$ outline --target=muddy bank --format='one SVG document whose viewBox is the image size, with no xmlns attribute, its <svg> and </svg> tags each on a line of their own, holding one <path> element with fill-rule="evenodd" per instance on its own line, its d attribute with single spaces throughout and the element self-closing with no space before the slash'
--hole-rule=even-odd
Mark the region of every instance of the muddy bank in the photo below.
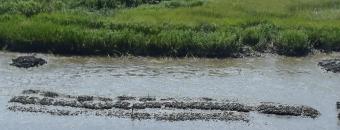
<svg viewBox="0 0 340 130">
<path fill-rule="evenodd" d="M 41 58 L 38 58 L 34 56 L 20 56 L 20 57 L 13 59 L 12 58 L 12 63 L 9 65 L 15 66 L 21 68 L 28 68 L 41 66 L 47 63 L 47 61 Z"/>
<path fill-rule="evenodd" d="M 330 71 L 335 73 L 339 73 L 340 71 L 340 59 L 333 59 L 329 60 L 324 60 L 318 63 L 320 64 L 317 64 L 327 71 Z"/>
<path fill-rule="evenodd" d="M 271 103 L 262 103 L 259 105 L 249 105 L 227 100 L 219 100 L 205 97 L 199 98 L 160 98 L 147 96 L 145 97 L 119 96 L 115 98 L 91 96 L 85 95 L 79 96 L 67 95 L 48 91 L 32 90 L 24 90 L 21 95 L 15 96 L 10 99 L 8 109 L 12 111 L 32 112 L 41 113 L 46 113 L 54 115 L 61 115 L 74 116 L 82 114 L 87 114 L 99 116 L 107 116 L 128 118 L 137 119 L 149 119 L 175 121 L 194 120 L 218 120 L 222 121 L 233 120 L 237 120 L 248 121 L 248 113 L 256 111 L 265 114 L 269 114 L 291 116 L 298 116 L 314 118 L 318 117 L 320 114 L 317 110 L 307 106 L 299 105 L 290 105 Z"/>
</svg>

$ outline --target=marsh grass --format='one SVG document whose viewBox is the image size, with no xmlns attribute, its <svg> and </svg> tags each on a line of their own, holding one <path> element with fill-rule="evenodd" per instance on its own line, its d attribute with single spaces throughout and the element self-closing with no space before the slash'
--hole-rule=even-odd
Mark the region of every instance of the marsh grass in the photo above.
<svg viewBox="0 0 340 130">
<path fill-rule="evenodd" d="M 137 55 L 164 56 L 191 56 L 214 57 L 227 57 L 242 52 L 242 47 L 249 46 L 258 51 L 264 51 L 271 50 L 283 55 L 306 55 L 314 48 L 326 51 L 340 51 L 340 18 L 337 14 L 340 10 L 340 2 L 332 0 L 289 0 L 283 1 L 277 0 L 151 0 L 34 0 L 0 0 L 0 43 L 0 47 L 15 51 L 53 52 L 52 53 L 68 54 Z"/>
<path fill-rule="evenodd" d="M 278 53 L 288 55 L 295 56 L 307 55 L 311 48 L 310 42 L 308 38 L 308 36 L 304 31 L 298 30 L 284 30 L 278 34 L 277 39 L 274 44 Z"/>
</svg>

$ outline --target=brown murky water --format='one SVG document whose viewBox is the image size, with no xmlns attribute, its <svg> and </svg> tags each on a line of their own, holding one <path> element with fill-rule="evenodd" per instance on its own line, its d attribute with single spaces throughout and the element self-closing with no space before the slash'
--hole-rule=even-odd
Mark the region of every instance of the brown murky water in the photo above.
<svg viewBox="0 0 340 130">
<path fill-rule="evenodd" d="M 54 130 L 66 129 L 70 130 L 75 129 L 87 130 L 96 129 L 118 129 L 122 130 L 149 129 L 175 130 L 184 129 L 207 130 L 211 129 L 272 130 L 319 130 L 323 129 L 332 130 L 340 130 L 340 124 L 337 119 L 335 102 L 340 100 L 340 74 L 328 73 L 322 70 L 317 66 L 317 62 L 329 58 L 340 58 L 340 53 L 328 54 L 320 54 L 299 58 L 293 58 L 271 55 L 255 58 L 231 59 L 204 59 L 186 58 L 182 59 L 164 58 L 150 58 L 128 57 L 119 58 L 87 57 L 66 57 L 38 54 L 38 57 L 42 57 L 48 60 L 48 64 L 39 68 L 21 69 L 9 66 L 11 59 L 26 54 L 0 52 L 0 123 L 1 129 L 8 130 L 24 129 L 41 130 L 47 129 Z M 83 94 L 114 97 L 120 95 L 126 95 L 143 96 L 148 95 L 162 97 L 210 97 L 218 99 L 232 99 L 247 103 L 266 101 L 294 104 L 302 104 L 311 106 L 319 110 L 322 115 L 316 119 L 298 117 L 276 116 L 252 113 L 250 122 L 219 122 L 196 121 L 173 122 L 146 120 L 141 121 L 135 120 L 103 117 L 81 116 L 72 117 L 62 116 L 54 116 L 41 114 L 9 112 L 6 108 L 7 102 L 11 96 L 16 95 L 25 89 L 34 89 L 51 90 L 68 94 L 83 95 Z"/>
</svg>

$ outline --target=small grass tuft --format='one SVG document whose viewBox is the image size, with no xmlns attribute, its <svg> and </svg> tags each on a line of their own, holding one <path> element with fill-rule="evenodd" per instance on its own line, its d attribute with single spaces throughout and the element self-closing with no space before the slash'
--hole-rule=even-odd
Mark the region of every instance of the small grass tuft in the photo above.
<svg viewBox="0 0 340 130">
<path fill-rule="evenodd" d="M 274 44 L 278 53 L 292 56 L 299 56 L 308 54 L 310 51 L 311 47 L 310 43 L 308 39 L 308 35 L 303 31 L 299 30 L 285 30 L 281 32 L 279 32 L 277 39 Z"/>
</svg>

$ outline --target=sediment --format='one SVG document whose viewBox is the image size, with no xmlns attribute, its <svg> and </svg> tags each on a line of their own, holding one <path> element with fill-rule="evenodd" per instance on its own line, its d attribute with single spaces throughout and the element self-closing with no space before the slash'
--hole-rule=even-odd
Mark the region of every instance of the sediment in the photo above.
<svg viewBox="0 0 340 130">
<path fill-rule="evenodd" d="M 99 116 L 106 116 L 139 119 L 149 119 L 173 121 L 198 120 L 217 120 L 221 121 L 236 120 L 248 121 L 248 112 L 258 111 L 259 113 L 292 116 L 298 116 L 314 118 L 318 117 L 320 114 L 317 110 L 307 106 L 301 105 L 288 105 L 273 103 L 263 103 L 257 106 L 253 106 L 227 100 L 218 100 L 206 97 L 198 98 L 161 98 L 146 96 L 148 97 L 119 96 L 115 98 L 91 96 L 86 95 L 76 96 L 62 94 L 48 91 L 34 90 L 24 90 L 21 95 L 15 96 L 10 99 L 8 109 L 12 111 L 32 112 L 41 113 L 47 113 L 53 115 L 62 115 L 73 116 L 81 114 L 87 114 Z"/>
</svg>

